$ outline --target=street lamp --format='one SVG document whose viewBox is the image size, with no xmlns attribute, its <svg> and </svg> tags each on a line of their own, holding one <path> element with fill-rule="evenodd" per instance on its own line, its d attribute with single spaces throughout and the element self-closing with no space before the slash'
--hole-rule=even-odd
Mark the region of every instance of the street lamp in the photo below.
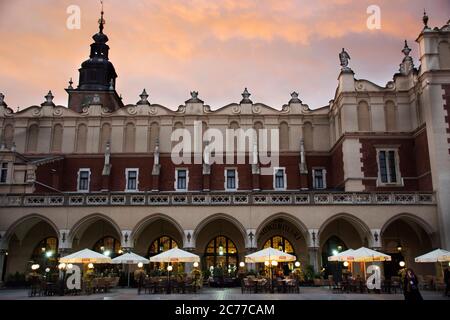
<svg viewBox="0 0 450 320">
<path fill-rule="evenodd" d="M 297 261 L 294 263 L 295 267 L 298 267 L 296 268 L 300 267 L 300 263 L 301 262 Z"/>
<path fill-rule="evenodd" d="M 405 268 L 405 264 L 406 265 L 404 261 L 400 261 L 399 264 L 399 266 L 403 268 L 404 266 Z"/>
<path fill-rule="evenodd" d="M 245 263 L 241 261 L 239 264 L 239 265 L 241 268 L 245 267 Z"/>
<path fill-rule="evenodd" d="M 194 268 L 196 268 L 200 265 L 199 264 L 198 262 L 194 262 L 193 264 Z"/>
</svg>

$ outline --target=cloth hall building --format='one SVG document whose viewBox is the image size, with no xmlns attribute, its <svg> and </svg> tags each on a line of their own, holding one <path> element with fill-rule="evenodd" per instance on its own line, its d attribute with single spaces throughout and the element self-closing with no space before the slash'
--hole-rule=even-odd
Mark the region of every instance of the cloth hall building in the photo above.
<svg viewBox="0 0 450 320">
<path fill-rule="evenodd" d="M 50 91 L 42 104 L 15 111 L 8 108 L 4 94 L 0 96 L 0 279 L 5 280 L 7 274 L 27 271 L 33 261 L 55 257 L 86 248 L 98 251 L 108 249 L 115 255 L 121 250 L 129 250 L 147 257 L 176 246 L 202 256 L 201 267 L 221 266 L 228 269 L 237 267 L 247 253 L 269 246 L 295 254 L 302 265 L 311 265 L 317 271 L 328 266 L 327 257 L 337 248 L 371 247 L 391 255 L 394 261 L 384 263 L 384 272 L 394 274 L 400 260 L 420 274 L 434 274 L 434 266 L 414 264 L 414 257 L 439 247 L 450 249 L 450 21 L 442 27 L 429 27 L 425 16 L 424 25 L 416 40 L 420 61 L 413 61 L 408 44 L 399 44 L 400 69 L 384 87 L 356 77 L 342 54 L 336 93 L 327 106 L 311 109 L 293 92 L 288 103 L 279 108 L 253 102 L 246 88 L 241 101 L 214 109 L 200 100 L 197 92 L 175 110 L 154 103 L 144 90 L 136 104 L 124 104 L 116 89 L 117 73 L 108 56 L 108 40 L 101 21 L 99 32 L 94 35 L 89 58 L 80 66 L 78 87 L 71 82 L 67 88 L 68 106 L 55 105 Z M 195 121 L 201 121 L 202 129 L 213 128 L 223 131 L 230 128 L 279 129 L 279 162 L 272 175 L 261 174 L 261 164 L 257 162 L 231 165 L 214 163 L 175 164 L 171 157 L 173 142 L 169 139 L 173 130 L 181 128 L 192 130 Z"/>
</svg>

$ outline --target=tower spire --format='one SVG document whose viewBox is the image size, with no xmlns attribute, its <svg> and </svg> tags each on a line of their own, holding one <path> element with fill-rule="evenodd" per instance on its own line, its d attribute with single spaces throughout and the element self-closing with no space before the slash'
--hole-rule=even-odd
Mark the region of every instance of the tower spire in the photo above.
<svg viewBox="0 0 450 320">
<path fill-rule="evenodd" d="M 102 33 L 103 33 L 103 32 L 105 21 L 103 17 L 104 13 L 103 6 L 103 0 L 99 1 L 101 2 L 101 16 L 99 20 L 99 32 Z"/>
</svg>

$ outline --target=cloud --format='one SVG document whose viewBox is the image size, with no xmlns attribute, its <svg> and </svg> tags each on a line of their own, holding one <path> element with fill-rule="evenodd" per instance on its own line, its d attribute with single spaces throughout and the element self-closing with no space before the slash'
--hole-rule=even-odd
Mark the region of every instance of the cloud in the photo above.
<svg viewBox="0 0 450 320">
<path fill-rule="evenodd" d="M 193 0 L 135 1 L 105 0 L 106 32 L 110 39 L 110 57 L 119 75 L 117 86 L 126 103 L 135 103 L 143 86 L 150 92 L 150 100 L 173 108 L 184 102 L 191 90 L 198 89 L 204 101 L 216 108 L 230 102 L 238 102 L 244 85 L 251 88 L 253 100 L 279 107 L 288 100 L 290 91 L 299 90 L 303 101 L 313 108 L 325 105 L 333 98 L 339 66 L 337 54 L 344 46 L 352 56 L 351 65 L 359 78 L 363 77 L 384 84 L 391 79 L 401 61 L 403 40 L 408 39 L 415 55 L 418 49 L 413 42 L 422 28 L 421 19 L 423 7 L 428 9 L 431 25 L 442 25 L 448 18 L 446 14 L 450 8 L 448 1 L 438 0 L 431 2 L 417 0 L 377 1 L 381 9 L 382 30 L 368 30 L 366 24 L 367 16 L 366 9 L 374 1 L 358 0 L 317 0 L 313 1 L 287 0 Z M 0 46 L 0 92 L 5 92 L 8 105 L 24 107 L 41 103 L 47 91 L 52 88 L 57 103 L 67 105 L 67 96 L 64 90 L 70 77 L 77 83 L 79 66 L 88 56 L 91 37 L 97 30 L 99 6 L 96 1 L 82 0 L 42 1 L 19 0 L 0 3 L 0 36 L 6 45 Z M 68 30 L 65 25 L 67 17 L 66 7 L 73 4 L 80 5 L 82 26 L 81 30 Z"/>
</svg>

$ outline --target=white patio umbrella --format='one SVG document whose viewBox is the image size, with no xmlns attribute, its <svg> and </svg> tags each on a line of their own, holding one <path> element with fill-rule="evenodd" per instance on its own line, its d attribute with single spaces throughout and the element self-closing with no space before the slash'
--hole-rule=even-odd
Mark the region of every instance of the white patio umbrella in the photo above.
<svg viewBox="0 0 450 320">
<path fill-rule="evenodd" d="M 267 261 L 269 264 L 271 279 L 271 290 L 273 294 L 273 281 L 272 266 L 272 262 L 276 261 L 277 262 L 287 262 L 296 260 L 296 256 L 289 254 L 271 247 L 269 247 L 253 253 L 245 256 L 245 262 L 252 263 L 264 263 Z"/>
<path fill-rule="evenodd" d="M 348 261 L 357 262 L 372 262 L 391 261 L 391 256 L 388 255 L 365 247 L 361 247 L 361 248 L 355 250 L 347 255 Z"/>
<path fill-rule="evenodd" d="M 169 250 L 168 250 L 152 257 L 150 257 L 150 262 L 174 263 L 183 262 L 199 262 L 200 258 L 199 256 L 189 252 L 182 250 L 178 248 L 174 248 Z M 168 289 L 168 293 L 170 293 L 170 272 L 168 268 L 168 282 L 169 284 Z"/>
<path fill-rule="evenodd" d="M 252 263 L 263 263 L 267 261 L 270 263 L 271 261 L 284 262 L 294 261 L 296 260 L 296 256 L 289 254 L 271 247 L 269 247 L 253 253 L 245 256 L 245 262 Z"/>
<path fill-rule="evenodd" d="M 113 264 L 127 264 L 128 266 L 128 288 L 130 285 L 130 274 L 129 265 L 138 264 L 140 263 L 147 264 L 149 263 L 149 260 L 143 257 L 131 252 L 129 252 L 115 258 L 111 260 Z"/>
<path fill-rule="evenodd" d="M 198 255 L 182 250 L 178 248 L 175 248 L 168 250 L 161 253 L 152 257 L 150 257 L 150 262 L 164 262 L 168 263 L 185 262 L 200 262 L 200 258 Z"/>
<path fill-rule="evenodd" d="M 391 261 L 391 256 L 385 254 L 365 247 L 361 247 L 361 248 L 355 250 L 347 255 L 347 261 L 352 262 L 363 262 L 364 264 L 364 280 L 366 277 L 366 262 L 376 262 Z"/>
<path fill-rule="evenodd" d="M 415 262 L 418 263 L 439 263 L 441 267 L 442 276 L 444 273 L 442 263 L 443 262 L 449 262 L 450 260 L 450 252 L 439 248 L 439 249 L 434 250 L 425 254 L 415 258 Z"/>
<path fill-rule="evenodd" d="M 89 249 L 84 249 L 66 256 L 60 258 L 59 261 L 61 263 L 66 263 L 66 264 L 70 263 L 75 264 L 79 263 L 86 264 L 91 263 L 95 264 L 104 263 L 111 263 L 111 258 L 102 254 L 96 252 Z"/>
<path fill-rule="evenodd" d="M 420 256 L 419 256 L 415 258 L 415 262 L 420 263 L 444 262 L 449 262 L 450 260 L 450 252 L 442 249 L 437 249 Z"/>
<path fill-rule="evenodd" d="M 328 257 L 328 261 L 334 261 L 341 262 L 348 261 L 349 259 L 349 255 L 353 253 L 354 250 L 353 249 L 350 249 L 343 251 L 335 255 L 330 256 Z"/>
</svg>

